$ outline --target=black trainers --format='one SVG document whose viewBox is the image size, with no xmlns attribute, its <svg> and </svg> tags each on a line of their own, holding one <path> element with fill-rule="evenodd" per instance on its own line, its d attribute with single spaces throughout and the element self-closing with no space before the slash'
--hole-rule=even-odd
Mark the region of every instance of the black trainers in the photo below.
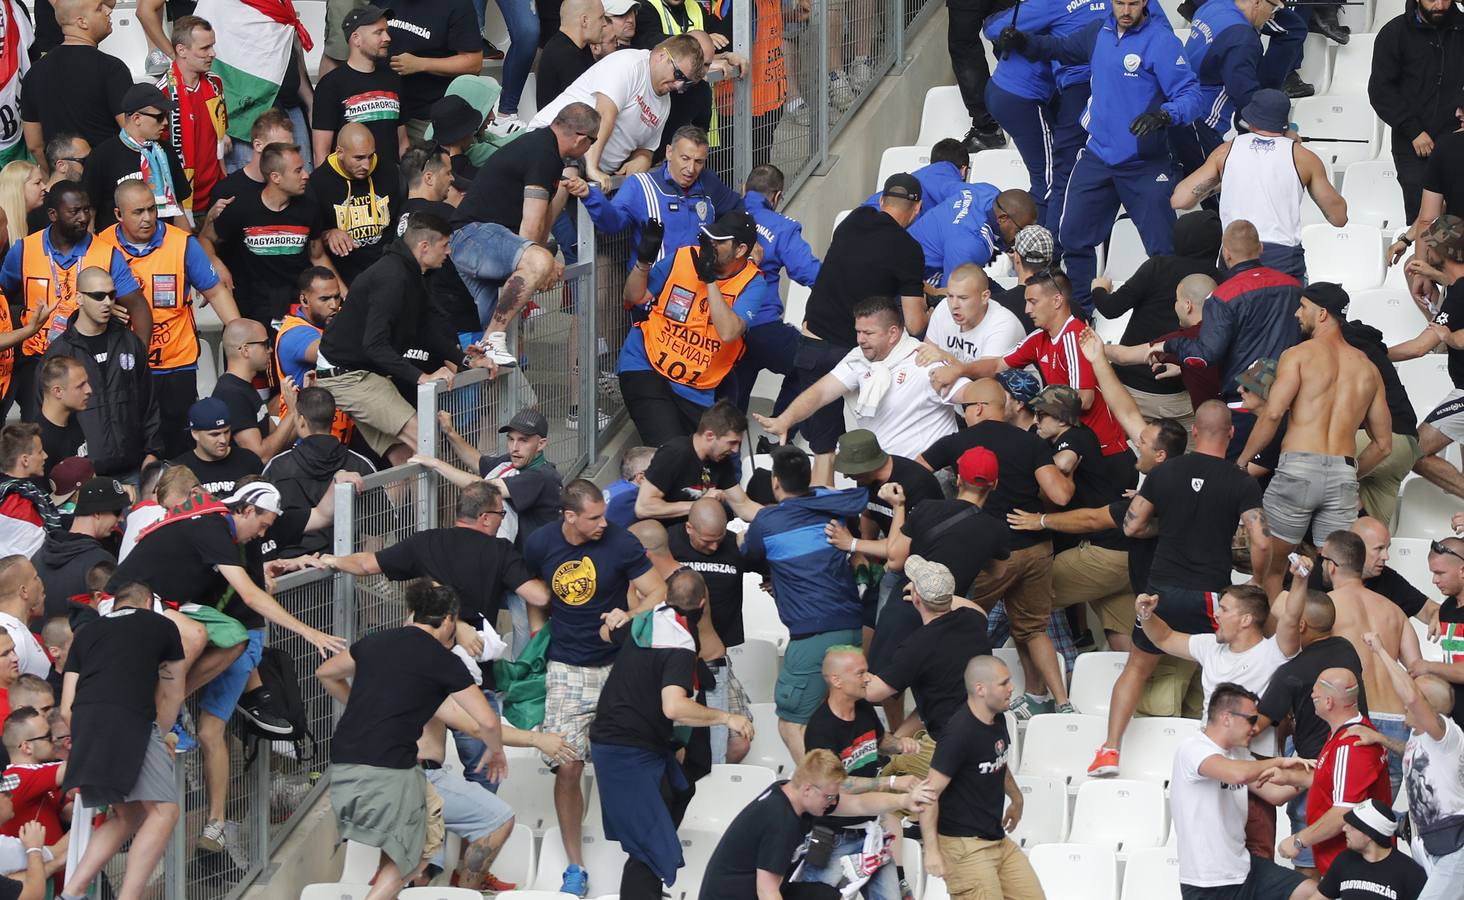
<svg viewBox="0 0 1464 900">
<path fill-rule="evenodd" d="M 1315 5 L 1309 27 L 1310 31 L 1320 34 L 1340 45 L 1346 45 L 1350 39 L 1350 28 L 1340 23 L 1340 10 L 1338 6 L 1333 4 Z"/>
<path fill-rule="evenodd" d="M 261 687 L 242 695 L 237 704 L 237 710 L 254 725 L 265 732 L 287 736 L 294 732 L 294 727 L 291 722 L 275 712 L 273 698 L 265 688 Z"/>
<path fill-rule="evenodd" d="M 1291 99 L 1298 99 L 1313 96 L 1316 92 L 1314 85 L 1303 81 L 1298 72 L 1293 70 L 1286 78 L 1282 89 L 1284 94 Z"/>
<path fill-rule="evenodd" d="M 963 140 L 963 145 L 968 153 L 976 153 L 983 150 L 1004 148 L 1007 144 L 1007 138 L 998 125 L 983 129 L 973 126 L 968 132 Z"/>
</svg>

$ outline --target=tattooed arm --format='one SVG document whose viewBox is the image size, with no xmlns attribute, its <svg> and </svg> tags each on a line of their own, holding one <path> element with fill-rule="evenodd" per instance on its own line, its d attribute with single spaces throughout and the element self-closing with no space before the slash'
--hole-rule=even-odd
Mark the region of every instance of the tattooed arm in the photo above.
<svg viewBox="0 0 1464 900">
<path fill-rule="evenodd" d="M 1262 573 L 1268 571 L 1271 553 L 1271 533 L 1263 511 L 1259 506 L 1245 511 L 1241 515 L 1241 521 L 1247 532 L 1252 573 Z"/>
<path fill-rule="evenodd" d="M 1194 208 L 1203 200 L 1219 192 L 1225 161 L 1232 145 L 1228 142 L 1215 149 L 1202 165 L 1176 186 L 1171 197 L 1171 206 L 1176 210 L 1186 210 Z"/>
<path fill-rule="evenodd" d="M 1153 506 L 1151 502 L 1141 495 L 1135 495 L 1132 499 L 1125 515 L 1122 525 L 1125 535 L 1132 538 L 1149 538 L 1154 537 L 1158 534 L 1157 522 L 1153 515 Z"/>
</svg>

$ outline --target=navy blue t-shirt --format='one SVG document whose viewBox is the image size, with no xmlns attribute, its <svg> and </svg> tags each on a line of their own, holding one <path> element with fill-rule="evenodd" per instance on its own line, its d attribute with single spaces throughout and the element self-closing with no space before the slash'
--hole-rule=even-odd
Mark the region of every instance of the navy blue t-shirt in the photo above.
<svg viewBox="0 0 1464 900">
<path fill-rule="evenodd" d="M 600 639 L 601 616 L 615 609 L 628 609 L 627 590 L 629 582 L 647 572 L 651 566 L 640 543 L 625 529 L 609 523 L 599 540 L 572 546 L 563 536 L 560 521 L 555 520 L 534 531 L 524 542 L 523 555 L 531 570 L 539 574 L 551 591 L 552 635 L 547 655 L 549 660 L 579 666 L 598 666 L 614 661 L 617 647 Z"/>
</svg>

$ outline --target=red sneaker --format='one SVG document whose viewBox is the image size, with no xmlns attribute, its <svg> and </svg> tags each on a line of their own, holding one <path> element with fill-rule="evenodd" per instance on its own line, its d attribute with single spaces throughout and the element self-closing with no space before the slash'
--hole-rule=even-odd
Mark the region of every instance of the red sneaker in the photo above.
<svg viewBox="0 0 1464 900">
<path fill-rule="evenodd" d="M 1112 777 L 1117 775 L 1119 771 L 1119 751 L 1102 746 L 1097 752 L 1087 771 L 1088 777 L 1101 778 Z"/>
</svg>

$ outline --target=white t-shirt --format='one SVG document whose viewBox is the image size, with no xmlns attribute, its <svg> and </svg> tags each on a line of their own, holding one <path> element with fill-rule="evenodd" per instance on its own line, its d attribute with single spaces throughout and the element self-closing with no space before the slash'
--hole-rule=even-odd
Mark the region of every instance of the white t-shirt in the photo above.
<svg viewBox="0 0 1464 900">
<path fill-rule="evenodd" d="M 615 125 L 601 152 L 600 171 L 613 175 L 637 149 L 656 150 L 659 144 L 671 101 L 670 96 L 657 96 L 651 86 L 649 60 L 652 51 L 627 49 L 613 52 L 594 64 L 533 118 L 529 128 L 547 128 L 562 108 L 572 102 L 582 102 L 594 109 L 596 93 L 609 97 L 618 109 Z"/>
<path fill-rule="evenodd" d="M 916 365 L 914 348 L 897 362 L 884 361 L 891 366 L 891 383 L 872 416 L 860 416 L 854 411 L 862 381 L 871 377 L 872 366 L 856 348 L 832 369 L 831 374 L 847 388 L 846 403 L 855 420 L 855 427 L 872 430 L 884 452 L 913 459 L 931 446 L 936 440 L 957 431 L 955 405 L 960 392 L 970 380 L 960 378 L 943 394 L 938 394 L 930 383 L 929 375 L 934 365 L 923 367 Z"/>
<path fill-rule="evenodd" d="M 1275 637 L 1268 637 L 1243 653 L 1236 653 L 1227 645 L 1222 645 L 1213 634 L 1191 635 L 1189 642 L 1189 653 L 1201 666 L 1202 688 L 1206 708 L 1215 689 L 1221 683 L 1230 682 L 1238 684 L 1258 695 L 1263 695 L 1277 669 L 1289 659 L 1282 651 Z M 1251 742 L 1251 749 L 1263 756 L 1277 756 L 1274 725 L 1259 733 Z"/>
<path fill-rule="evenodd" d="M 1414 824 L 1413 857 L 1428 869 L 1432 860 L 1424 850 L 1418 831 L 1445 817 L 1464 814 L 1464 732 L 1450 716 L 1443 716 L 1445 735 L 1437 742 L 1424 733 L 1412 732 L 1407 742 L 1403 759 L 1403 769 L 1412 820 Z"/>
<path fill-rule="evenodd" d="M 25 624 L 18 619 L 6 613 L 0 612 L 0 625 L 14 640 L 19 666 L 19 675 L 30 674 L 44 679 L 50 675 L 52 667 L 50 659 L 38 640 Z"/>
<path fill-rule="evenodd" d="M 1202 776 L 1198 767 L 1209 757 L 1219 755 L 1235 760 L 1253 759 L 1249 749 L 1237 748 L 1226 752 L 1201 730 L 1186 738 L 1176 749 L 1170 782 L 1170 805 L 1177 837 L 1180 883 L 1197 887 L 1212 887 L 1244 883 L 1249 873 L 1250 857 L 1245 845 L 1245 827 L 1247 815 L 1247 788 L 1244 784 L 1232 785 Z"/>
<path fill-rule="evenodd" d="M 980 323 L 966 330 L 959 330 L 950 310 L 949 300 L 943 300 L 931 313 L 926 334 L 926 340 L 943 350 L 951 353 L 962 362 L 970 362 L 982 357 L 1004 356 L 1017 346 L 1025 337 L 1020 320 L 1000 303 L 991 300 Z"/>
<path fill-rule="evenodd" d="M 164 518 L 167 511 L 157 502 L 147 502 L 131 508 L 126 514 L 124 534 L 119 549 L 118 562 L 125 560 L 135 546 L 142 530 Z"/>
</svg>

